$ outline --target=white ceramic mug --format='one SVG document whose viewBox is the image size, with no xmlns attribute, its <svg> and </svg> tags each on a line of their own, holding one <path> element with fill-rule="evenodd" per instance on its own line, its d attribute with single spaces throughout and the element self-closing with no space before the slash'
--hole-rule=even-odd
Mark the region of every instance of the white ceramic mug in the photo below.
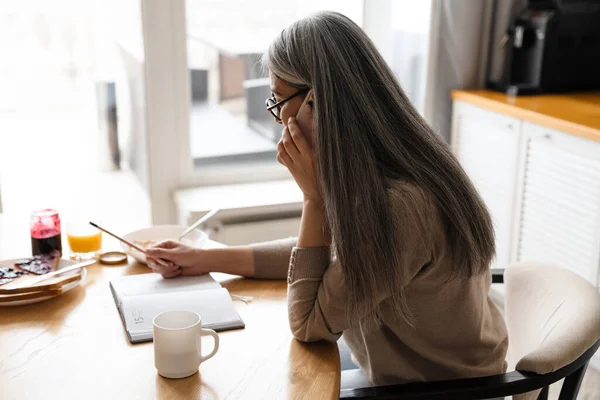
<svg viewBox="0 0 600 400">
<path fill-rule="evenodd" d="M 215 355 L 219 347 L 219 336 L 215 331 L 202 328 L 201 317 L 196 313 L 189 311 L 178 311 L 168 311 L 158 314 L 153 320 L 153 331 L 155 366 L 161 376 L 174 379 L 187 377 L 196 373 L 201 363 L 209 359 Z M 201 346 L 201 336 L 211 335 L 214 339 L 214 348 L 207 356 L 202 355 Z"/>
</svg>

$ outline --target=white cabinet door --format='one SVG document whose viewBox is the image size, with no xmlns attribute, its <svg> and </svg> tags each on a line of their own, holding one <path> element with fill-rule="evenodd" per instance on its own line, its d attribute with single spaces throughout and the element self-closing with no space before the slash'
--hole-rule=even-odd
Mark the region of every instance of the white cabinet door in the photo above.
<svg viewBox="0 0 600 400">
<path fill-rule="evenodd" d="M 452 140 L 453 149 L 463 167 L 471 179 L 490 211 L 493 220 L 496 238 L 496 251 L 497 255 L 492 267 L 506 268 L 511 260 L 511 244 L 512 224 L 514 199 L 517 175 L 517 165 L 520 140 L 520 126 L 521 122 L 517 119 L 485 110 L 462 102 L 455 102 L 454 109 Z"/>
<path fill-rule="evenodd" d="M 600 252 L 600 143 L 582 139 L 553 130 L 528 123 L 523 123 L 524 145 L 523 173 L 521 180 L 517 222 L 518 237 L 516 241 L 516 253 L 518 261 L 537 261 L 553 263 L 576 272 L 594 284 L 598 285 L 598 272 Z"/>
</svg>

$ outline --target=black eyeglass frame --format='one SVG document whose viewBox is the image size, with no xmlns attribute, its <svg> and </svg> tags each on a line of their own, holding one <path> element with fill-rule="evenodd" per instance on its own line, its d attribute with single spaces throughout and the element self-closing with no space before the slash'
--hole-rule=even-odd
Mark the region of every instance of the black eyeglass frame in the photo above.
<svg viewBox="0 0 600 400">
<path fill-rule="evenodd" d="M 275 101 L 275 95 L 265 100 L 265 104 L 267 109 L 276 120 L 281 121 L 280 115 L 281 106 L 285 103 L 299 95 L 308 93 L 309 88 L 304 88 L 306 89 L 301 89 L 294 94 L 282 100 L 271 105 L 269 105 L 270 101 Z M 277 108 L 277 112 L 272 111 Z"/>
</svg>

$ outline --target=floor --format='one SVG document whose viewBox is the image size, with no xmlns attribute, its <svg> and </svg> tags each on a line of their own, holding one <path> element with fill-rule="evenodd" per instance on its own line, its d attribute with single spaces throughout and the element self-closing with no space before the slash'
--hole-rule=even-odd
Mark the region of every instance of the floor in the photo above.
<svg viewBox="0 0 600 400">
<path fill-rule="evenodd" d="M 600 372 L 589 367 L 585 376 L 578 396 L 578 400 L 600 400 Z M 552 386 L 551 386 L 549 398 L 551 400 L 558 400 L 560 391 L 561 383 L 558 383 Z"/>
</svg>

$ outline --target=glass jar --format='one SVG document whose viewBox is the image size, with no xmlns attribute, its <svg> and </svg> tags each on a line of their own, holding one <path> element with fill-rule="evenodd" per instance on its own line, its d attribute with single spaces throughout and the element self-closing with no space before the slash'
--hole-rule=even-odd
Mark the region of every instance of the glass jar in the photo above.
<svg viewBox="0 0 600 400">
<path fill-rule="evenodd" d="M 43 209 L 34 211 L 31 215 L 30 227 L 32 250 L 32 255 L 49 254 L 57 251 L 62 256 L 61 231 L 61 223 L 59 215 L 57 211 L 52 209 Z"/>
</svg>

